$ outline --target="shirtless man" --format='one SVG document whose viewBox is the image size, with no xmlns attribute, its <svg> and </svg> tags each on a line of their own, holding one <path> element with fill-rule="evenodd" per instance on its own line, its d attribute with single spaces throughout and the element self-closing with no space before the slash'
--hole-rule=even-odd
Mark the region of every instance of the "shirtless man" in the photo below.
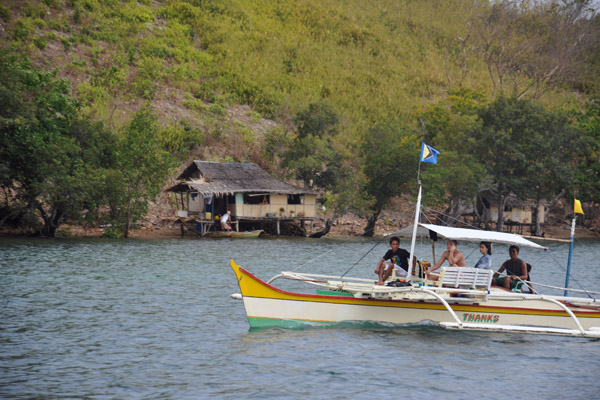
<svg viewBox="0 0 600 400">
<path fill-rule="evenodd" d="M 427 271 L 428 274 L 440 268 L 443 262 L 447 260 L 451 267 L 465 267 L 466 265 L 465 258 L 463 253 L 457 249 L 457 240 L 448 239 L 447 244 L 447 250 L 442 255 L 440 259 L 431 269 Z"/>
</svg>

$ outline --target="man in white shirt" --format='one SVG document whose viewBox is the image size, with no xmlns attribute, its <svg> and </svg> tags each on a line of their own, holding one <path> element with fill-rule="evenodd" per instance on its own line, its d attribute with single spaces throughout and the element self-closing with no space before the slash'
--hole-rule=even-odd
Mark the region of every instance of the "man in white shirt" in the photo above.
<svg viewBox="0 0 600 400">
<path fill-rule="evenodd" d="M 220 222 L 221 224 L 221 229 L 224 230 L 230 231 L 232 229 L 230 225 L 229 226 L 229 221 L 231 212 L 228 210 L 221 218 Z"/>
</svg>

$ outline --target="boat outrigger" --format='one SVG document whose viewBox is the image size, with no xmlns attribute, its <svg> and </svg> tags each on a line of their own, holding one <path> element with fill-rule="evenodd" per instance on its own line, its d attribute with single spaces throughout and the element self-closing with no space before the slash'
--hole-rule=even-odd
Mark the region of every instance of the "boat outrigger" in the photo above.
<svg viewBox="0 0 600 400">
<path fill-rule="evenodd" d="M 241 293 L 232 294 L 233 299 L 242 299 L 251 328 L 272 327 L 292 327 L 301 324 L 318 325 L 345 322 L 372 322 L 388 324 L 408 324 L 431 321 L 446 329 L 516 332 L 600 338 L 600 299 L 568 296 L 566 290 L 564 296 L 514 292 L 492 285 L 494 271 L 465 267 L 442 267 L 438 280 L 430 280 L 422 267 L 428 264 L 421 261 L 416 269 L 409 265 L 406 277 L 399 279 L 395 276 L 391 278 L 398 286 L 377 285 L 370 279 L 292 272 L 283 272 L 264 282 L 231 260 L 231 266 L 236 275 Z M 414 225 L 397 233 L 412 236 L 410 261 L 415 253 L 416 236 L 442 237 L 447 239 L 492 242 L 544 249 L 544 247 L 517 234 L 466 229 L 419 223 L 421 193 L 419 189 Z M 274 286 L 273 282 L 280 278 L 298 281 L 317 287 L 316 293 L 291 292 Z M 571 235 L 573 241 L 575 224 L 573 220 Z"/>
</svg>

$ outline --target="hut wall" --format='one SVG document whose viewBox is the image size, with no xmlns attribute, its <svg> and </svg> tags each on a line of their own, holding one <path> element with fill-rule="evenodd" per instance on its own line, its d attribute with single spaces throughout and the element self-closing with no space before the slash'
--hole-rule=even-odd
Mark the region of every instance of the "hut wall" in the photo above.
<svg viewBox="0 0 600 400">
<path fill-rule="evenodd" d="M 302 204 L 287 204 L 287 195 L 270 194 L 269 204 L 246 204 L 236 201 L 236 205 L 230 205 L 231 210 L 233 215 L 241 217 L 251 217 L 258 218 L 282 216 L 291 217 L 296 217 L 301 216 L 312 217 L 316 216 L 316 195 L 305 195 L 302 199 Z"/>
<path fill-rule="evenodd" d="M 191 213 L 200 213 L 204 211 L 204 204 L 202 196 L 197 193 L 192 192 L 188 192 L 188 211 Z"/>
<path fill-rule="evenodd" d="M 505 211 L 503 214 L 506 221 L 510 221 L 519 223 L 528 224 L 533 222 L 533 212 L 531 207 L 513 207 L 511 211 Z M 490 208 L 490 215 L 493 220 L 497 220 L 498 216 L 498 207 L 493 205 Z M 545 206 L 540 206 L 539 213 L 540 223 L 544 223 Z"/>
</svg>

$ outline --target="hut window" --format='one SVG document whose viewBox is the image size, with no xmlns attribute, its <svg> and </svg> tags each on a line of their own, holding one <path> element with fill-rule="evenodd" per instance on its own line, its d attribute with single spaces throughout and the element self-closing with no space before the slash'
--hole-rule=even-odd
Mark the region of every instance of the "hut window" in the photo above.
<svg viewBox="0 0 600 400">
<path fill-rule="evenodd" d="M 245 193 L 244 196 L 244 204 L 264 204 L 269 204 L 270 196 L 265 194 L 249 194 Z M 266 199 L 266 203 L 265 203 L 265 199 Z"/>
<path fill-rule="evenodd" d="M 293 205 L 296 204 L 302 204 L 301 201 L 301 195 L 293 194 L 289 194 L 287 197 L 287 204 Z"/>
</svg>

